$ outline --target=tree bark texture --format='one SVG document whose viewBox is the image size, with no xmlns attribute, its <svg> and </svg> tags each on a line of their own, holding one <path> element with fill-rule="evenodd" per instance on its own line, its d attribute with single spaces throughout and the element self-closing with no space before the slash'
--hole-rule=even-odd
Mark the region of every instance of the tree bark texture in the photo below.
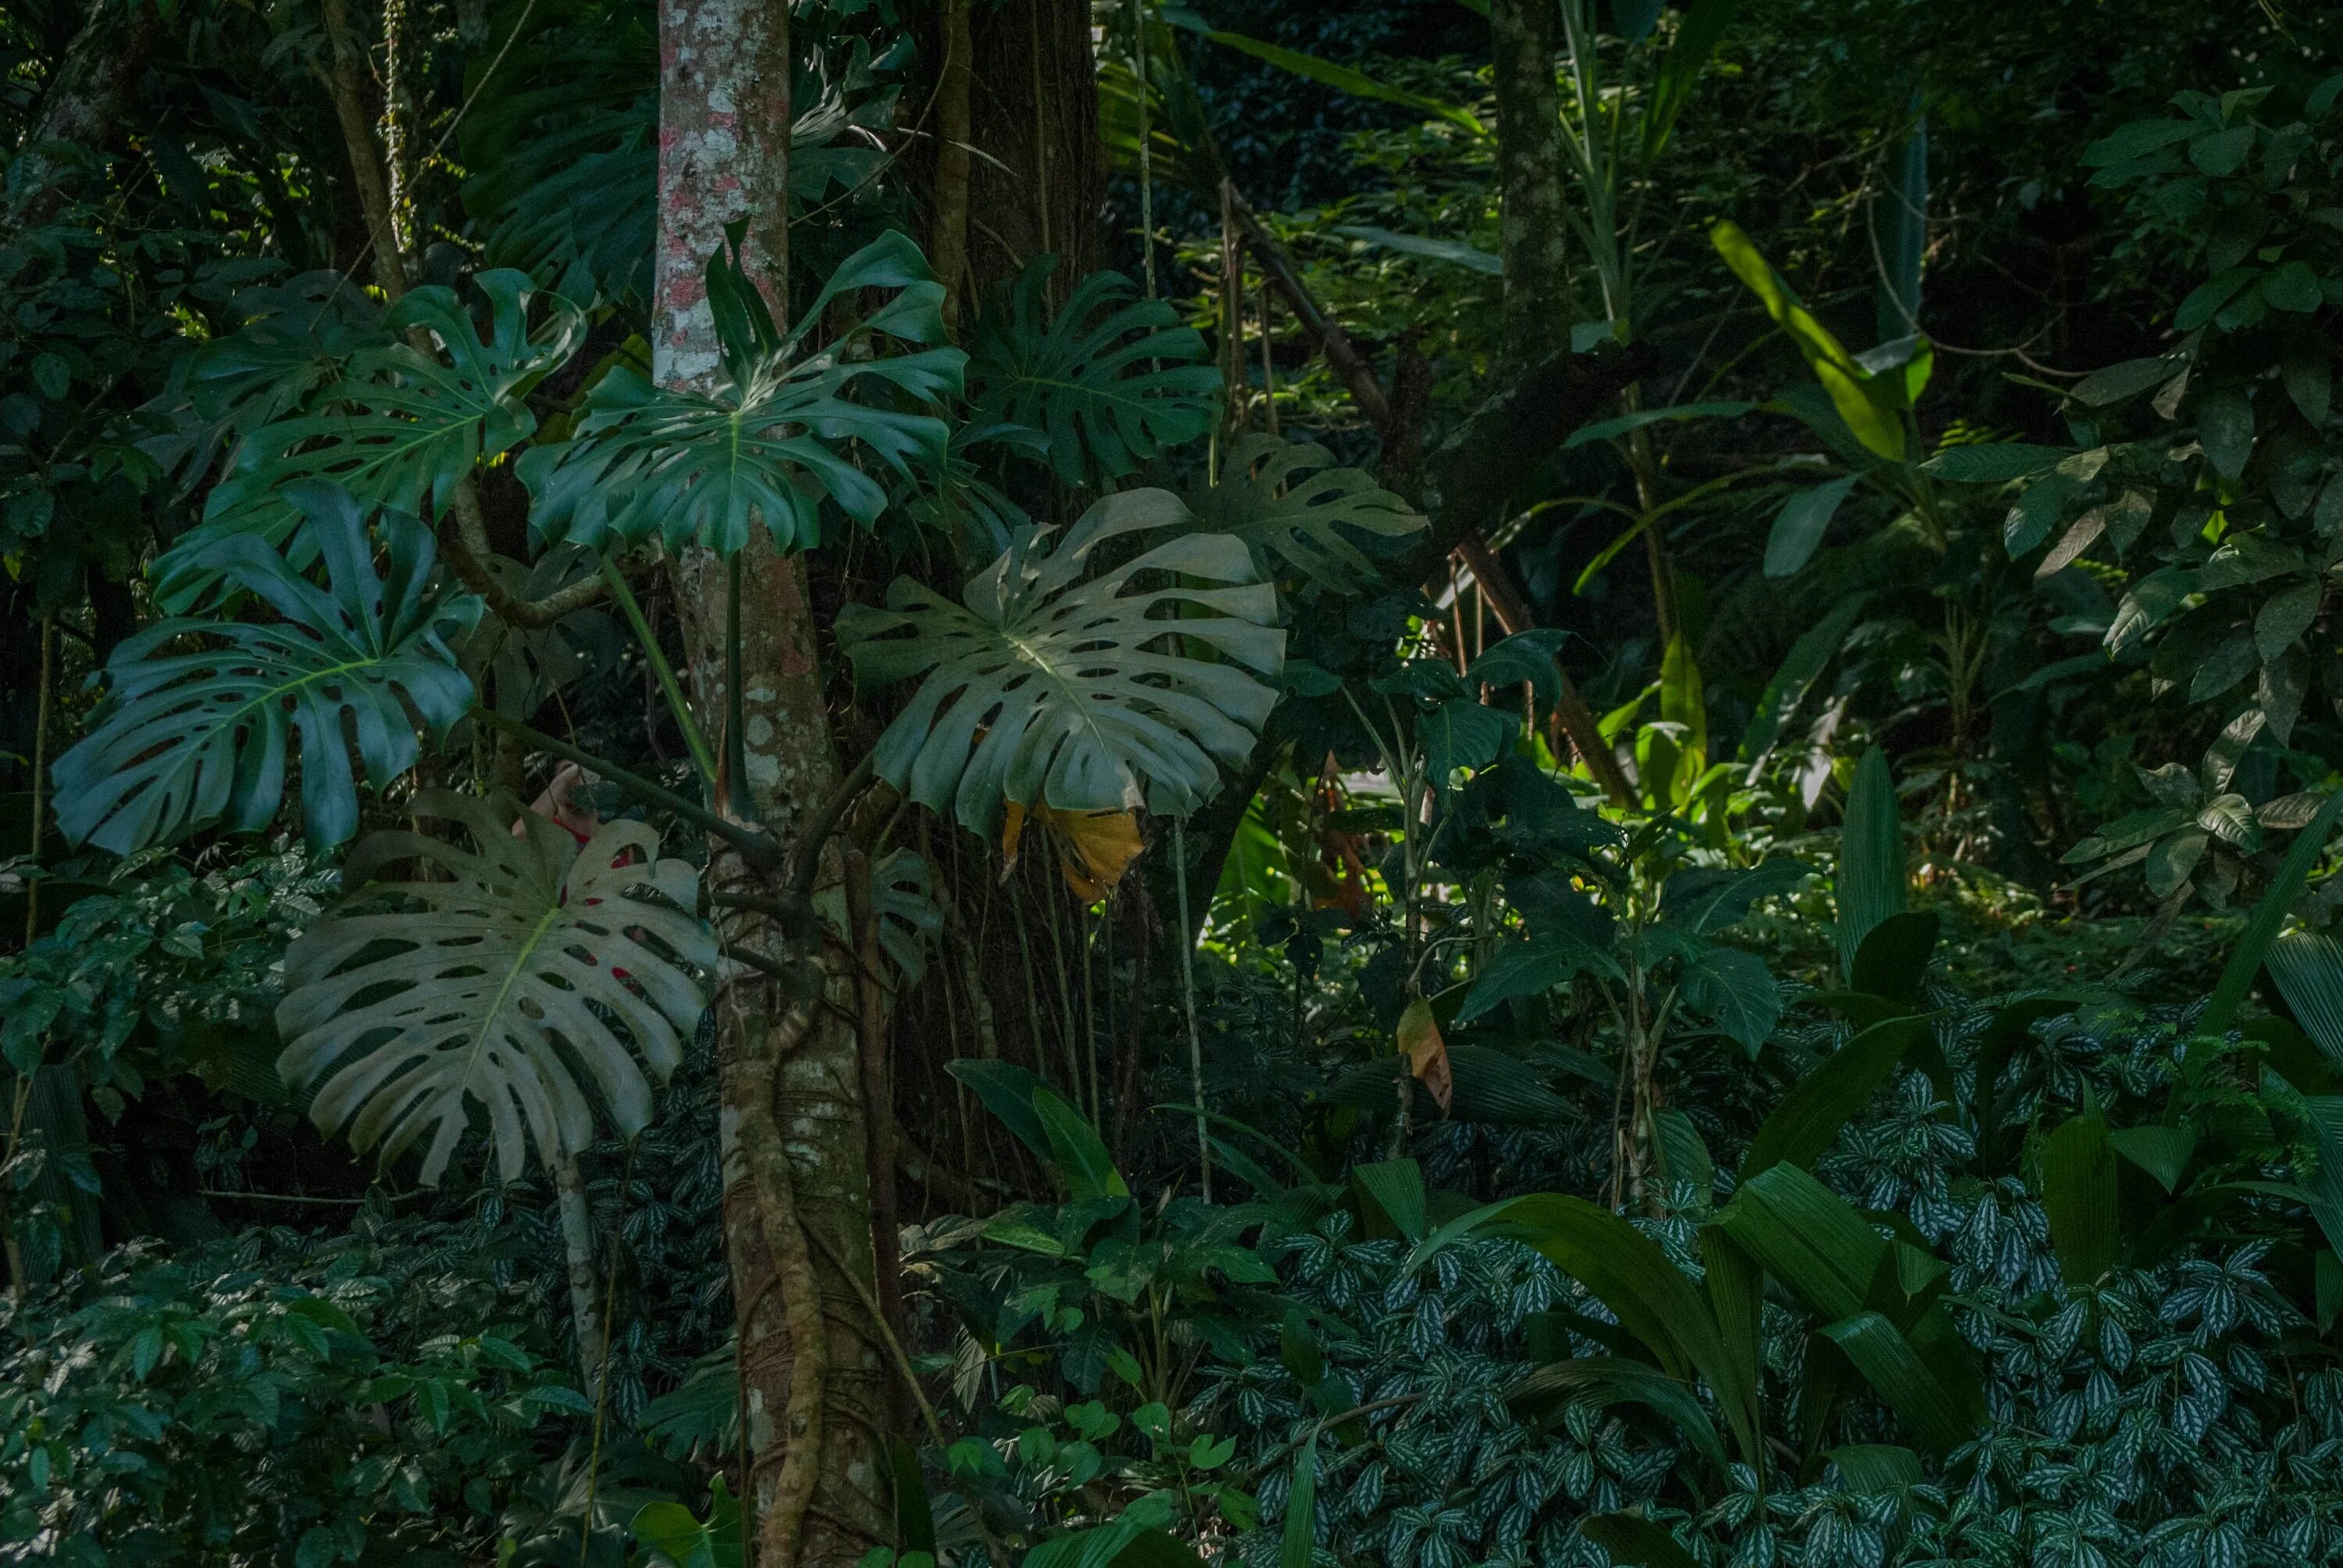
<svg viewBox="0 0 2343 1568">
<path fill-rule="evenodd" d="M 578 1365 L 590 1394 L 598 1395 L 605 1348 L 589 1205 L 581 1161 L 574 1156 L 562 1158 L 556 1170 L 557 1211 L 564 1249 L 567 1283 L 571 1305 Z"/>
<path fill-rule="evenodd" d="M 323 12 L 331 53 L 330 90 L 367 226 L 373 270 L 387 299 L 396 304 L 408 286 L 405 261 L 397 244 L 388 178 L 375 139 L 376 115 L 368 85 L 370 74 L 366 45 L 357 34 L 345 0 L 324 0 Z"/>
<path fill-rule="evenodd" d="M 867 1125 L 850 956 L 830 948 L 794 992 L 759 970 L 736 965 L 717 1002 L 725 1231 L 736 1302 L 758 1568 L 846 1568 L 887 1535 L 884 1348 L 863 1304 L 872 1276 Z M 661 0 L 660 222 L 652 325 L 654 375 L 664 387 L 700 389 L 714 384 L 721 366 L 704 269 L 730 220 L 748 219 L 741 264 L 787 320 L 786 193 L 789 85 L 787 0 Z M 685 550 L 674 569 L 695 698 L 715 730 L 739 720 L 719 749 L 742 759 L 745 777 L 726 779 L 723 809 L 764 821 L 792 851 L 808 823 L 841 783 L 818 668 L 816 630 L 802 562 L 754 539 L 739 558 L 737 662 L 728 658 L 731 565 L 701 549 Z M 788 935 L 767 917 L 734 909 L 720 931 L 727 945 L 776 959 L 788 955 Z M 780 892 L 721 841 L 710 843 L 710 886 L 769 898 Z"/>
<path fill-rule="evenodd" d="M 43 95 L 38 115 L 8 171 L 5 204 L 5 226 L 12 236 L 48 220 L 65 202 L 72 161 L 49 150 L 56 143 L 95 149 L 105 147 L 122 125 L 163 26 L 157 7 L 142 4 L 135 7 L 92 6 L 88 21 L 74 37 Z"/>
<path fill-rule="evenodd" d="M 936 75 L 906 97 L 912 104 L 935 99 L 903 172 L 928 216 L 931 263 L 951 296 L 963 342 L 974 316 L 1039 254 L 1061 257 L 1048 291 L 1053 305 L 1101 264 L 1106 161 L 1099 133 L 1090 6 L 1077 0 L 945 0 L 920 17 L 922 55 Z M 1038 830 L 1005 876 L 989 847 L 946 822 L 927 837 L 947 926 L 922 983 L 889 1000 L 890 1050 L 870 1065 L 886 1081 L 900 1125 L 917 1131 L 922 1175 L 900 1194 L 905 1211 L 970 1206 L 963 1200 L 1046 1191 L 1047 1176 L 946 1070 L 958 1058 L 1003 1058 L 1032 1068 L 1078 1103 L 1086 1103 L 1091 1044 L 1081 951 L 1081 916 Z M 1045 520 L 1070 520 L 1078 499 L 1058 489 L 1027 500 Z M 936 1161 L 953 1168 L 957 1180 L 935 1181 Z M 908 1145 L 896 1148 L 897 1165 L 911 1158 Z"/>
<path fill-rule="evenodd" d="M 1505 341 L 1516 363 L 1528 364 L 1568 346 L 1568 244 L 1563 187 L 1564 155 L 1554 63 L 1554 0 L 1491 0 L 1489 11 L 1496 106 Z"/>
<path fill-rule="evenodd" d="M 972 151 L 970 142 L 973 45 L 970 20 L 970 0 L 941 0 L 941 56 L 935 99 L 937 116 L 930 256 L 934 272 L 946 291 L 941 309 L 948 327 L 958 329 L 967 283 Z"/>
<path fill-rule="evenodd" d="M 980 154 L 970 169 L 968 258 L 971 299 L 977 303 L 1038 254 L 1053 253 L 1061 257 L 1051 297 L 1061 300 L 1072 282 L 1101 265 L 1100 226 L 1105 190 L 1105 163 L 1101 139 L 1088 0 L 1006 0 L 997 6 L 973 6 L 970 139 Z"/>
</svg>

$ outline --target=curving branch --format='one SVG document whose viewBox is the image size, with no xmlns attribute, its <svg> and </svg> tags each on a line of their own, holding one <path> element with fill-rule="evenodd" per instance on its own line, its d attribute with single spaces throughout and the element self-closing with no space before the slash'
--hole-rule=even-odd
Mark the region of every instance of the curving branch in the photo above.
<svg viewBox="0 0 2343 1568">
<path fill-rule="evenodd" d="M 599 576 L 585 578 L 540 599 L 524 599 L 515 595 L 488 570 L 482 555 L 466 535 L 474 530 L 443 526 L 437 531 L 442 558 L 467 588 L 481 597 L 490 610 L 509 626 L 536 630 L 550 626 L 570 613 L 600 601 L 609 591 L 608 581 Z M 463 498 L 473 493 L 468 479 L 458 490 L 458 515 L 463 511 Z"/>
</svg>

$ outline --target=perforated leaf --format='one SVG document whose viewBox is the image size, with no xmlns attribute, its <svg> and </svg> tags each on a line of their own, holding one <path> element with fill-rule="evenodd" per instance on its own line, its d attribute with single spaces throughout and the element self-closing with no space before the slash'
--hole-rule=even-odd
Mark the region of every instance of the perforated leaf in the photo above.
<svg viewBox="0 0 2343 1568">
<path fill-rule="evenodd" d="M 1136 288 L 1118 273 L 1100 272 L 1082 279 L 1053 314 L 1045 293 L 1056 257 L 1037 256 L 977 323 L 969 372 L 977 418 L 1024 426 L 1043 434 L 1052 467 L 1070 485 L 1128 475 L 1163 451 L 1208 433 L 1215 417 L 1220 373 L 1206 362 L 1202 335 L 1182 326 L 1168 304 L 1135 298 Z"/>
<path fill-rule="evenodd" d="M 475 692 L 450 649 L 448 638 L 478 618 L 479 601 L 432 587 L 433 541 L 427 528 L 395 512 L 379 518 L 387 569 L 378 577 L 359 507 L 343 489 L 312 481 L 290 486 L 286 498 L 307 521 L 305 534 L 325 562 L 327 582 L 322 590 L 257 538 L 235 536 L 214 542 L 195 562 L 275 609 L 276 622 L 166 619 L 121 644 L 107 668 L 108 694 L 87 737 L 55 764 L 58 823 L 70 839 L 122 852 L 176 839 L 212 823 L 255 830 L 273 819 L 285 789 L 297 736 L 305 828 L 315 846 L 345 840 L 357 828 L 357 777 L 380 789 L 416 763 L 417 726 L 437 737 L 471 708 Z"/>
<path fill-rule="evenodd" d="M 1036 528 L 965 584 L 959 604 L 905 577 L 890 588 L 886 608 L 848 605 L 836 631 L 862 679 L 877 686 L 923 674 L 925 680 L 875 747 L 878 773 L 912 798 L 990 838 L 1005 802 L 1084 811 L 1139 807 L 1173 815 L 1190 812 L 1219 789 L 1218 764 L 1242 762 L 1275 701 L 1275 692 L 1252 675 L 1274 676 L 1282 665 L 1284 634 L 1272 625 L 1277 601 L 1237 539 L 1184 531 L 1091 577 L 1091 553 L 1110 541 L 1179 527 L 1186 510 L 1170 492 L 1143 488 L 1104 498 L 1066 530 Z"/>
<path fill-rule="evenodd" d="M 1359 469 L 1338 467 L 1323 447 L 1258 433 L 1239 437 L 1223 456 L 1218 483 L 1193 482 L 1184 495 L 1202 528 L 1243 540 L 1265 578 L 1296 573 L 1339 593 L 1374 583 L 1380 574 L 1368 550 L 1423 530 L 1426 520 Z"/>
<path fill-rule="evenodd" d="M 414 813 L 460 826 L 471 847 L 407 830 L 374 834 L 352 850 L 344 877 L 352 898 L 296 941 L 285 960 L 289 990 L 276 1017 L 287 1044 L 278 1070 L 295 1087 L 320 1083 L 310 1115 L 328 1135 L 346 1129 L 353 1147 L 390 1161 L 428 1133 L 420 1181 L 436 1184 L 478 1109 L 485 1116 L 503 1178 L 518 1178 L 530 1143 L 548 1164 L 584 1150 L 596 1134 L 589 1080 L 617 1131 L 630 1137 L 650 1120 L 650 1074 L 664 1082 L 705 1005 L 698 971 L 717 962 L 715 941 L 696 916 L 697 872 L 684 861 L 659 859 L 658 835 L 639 821 L 607 823 L 582 849 L 564 829 L 505 798 L 492 802 L 439 790 L 418 796 Z M 375 879 L 401 863 L 427 872 L 413 880 Z"/>
<path fill-rule="evenodd" d="M 709 288 L 724 343 L 725 386 L 707 394 L 659 387 L 632 369 L 617 368 L 594 386 L 574 439 L 532 449 L 517 467 L 537 499 L 533 523 L 544 536 L 598 548 L 613 537 L 631 542 L 657 537 L 673 548 L 695 542 L 729 556 L 743 548 L 759 524 L 782 550 L 819 544 L 824 498 L 867 527 L 889 502 L 886 488 L 853 459 L 860 452 L 900 474 L 943 460 L 948 429 L 940 418 L 897 405 L 927 404 L 960 390 L 964 355 L 948 347 L 880 355 L 880 339 L 925 346 L 942 340 L 941 290 L 909 236 L 891 231 L 845 260 L 788 337 L 776 333 L 757 292 L 721 252 L 709 262 Z M 862 288 L 896 291 L 876 312 L 809 351 L 805 343 L 834 297 Z"/>
</svg>

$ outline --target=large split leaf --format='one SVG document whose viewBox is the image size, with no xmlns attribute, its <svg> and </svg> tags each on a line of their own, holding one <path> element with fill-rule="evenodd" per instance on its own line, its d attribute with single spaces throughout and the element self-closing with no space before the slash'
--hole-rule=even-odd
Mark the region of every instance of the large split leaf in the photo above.
<svg viewBox="0 0 2343 1568">
<path fill-rule="evenodd" d="M 297 1088 L 322 1080 L 310 1115 L 328 1134 L 347 1127 L 353 1146 L 390 1161 L 428 1132 L 420 1181 L 436 1184 L 478 1107 L 485 1115 L 504 1179 L 518 1177 L 530 1142 L 548 1164 L 584 1150 L 595 1135 L 596 1117 L 583 1081 L 591 1080 L 616 1131 L 630 1137 L 651 1117 L 649 1072 L 664 1082 L 705 1005 L 698 970 L 716 964 L 715 941 L 696 916 L 697 874 L 685 861 L 658 859 L 658 835 L 639 821 L 609 822 L 582 849 L 564 829 L 506 799 L 494 804 L 444 790 L 418 796 L 414 813 L 461 826 L 472 848 L 408 830 L 372 835 L 353 850 L 344 875 L 352 900 L 301 936 L 285 960 L 290 990 L 276 1018 L 287 1044 L 278 1070 Z M 374 879 L 397 863 L 433 872 L 406 882 Z"/>
<path fill-rule="evenodd" d="M 172 840 L 213 823 L 255 830 L 274 818 L 285 788 L 297 734 L 305 826 L 315 846 L 345 840 L 357 827 L 357 776 L 380 789 L 416 763 L 417 724 L 437 737 L 470 709 L 475 693 L 450 649 L 449 638 L 478 617 L 478 600 L 434 590 L 430 532 L 397 512 L 379 518 L 387 571 L 378 577 L 359 505 L 340 488 L 309 480 L 289 487 L 286 498 L 307 520 L 305 534 L 325 562 L 328 585 L 322 590 L 256 538 L 229 536 L 210 545 L 194 562 L 267 604 L 283 618 L 267 623 L 178 618 L 161 622 L 120 645 L 107 668 L 108 694 L 86 739 L 57 759 L 54 775 L 60 828 L 70 837 L 121 852 Z"/>
<path fill-rule="evenodd" d="M 848 605 L 836 631 L 862 678 L 879 686 L 921 674 L 927 678 L 874 749 L 879 775 L 932 809 L 952 809 L 963 823 L 989 839 L 1006 802 L 1086 812 L 1136 807 L 1184 815 L 1218 790 L 1218 764 L 1242 762 L 1275 701 L 1275 693 L 1247 671 L 1273 676 L 1282 665 L 1283 633 L 1272 626 L 1277 601 L 1238 539 L 1184 531 L 1093 577 L 1091 554 L 1108 542 L 1180 526 L 1187 516 L 1176 496 L 1145 488 L 1104 498 L 1066 530 L 1035 528 L 966 584 L 957 605 L 908 577 L 890 587 L 886 608 Z"/>
<path fill-rule="evenodd" d="M 485 705 L 510 718 L 527 719 L 560 690 L 591 675 L 616 672 L 628 636 L 608 612 L 596 606 L 573 610 L 548 627 L 521 627 L 495 617 L 482 618 L 454 649 Z M 489 576 L 523 602 L 545 598 L 596 574 L 598 562 L 592 553 L 566 545 L 548 551 L 532 565 L 495 555 L 480 563 Z"/>
<path fill-rule="evenodd" d="M 1266 578 L 1282 570 L 1301 575 L 1338 593 L 1378 582 L 1379 571 L 1366 548 L 1419 532 L 1428 526 L 1425 519 L 1358 468 L 1333 467 L 1333 457 L 1322 447 L 1258 433 L 1237 437 L 1222 458 L 1218 483 L 1190 486 L 1184 497 L 1202 528 L 1242 539 Z"/>
<path fill-rule="evenodd" d="M 171 429 L 139 442 L 141 448 L 191 486 L 206 477 L 223 448 L 272 422 L 297 417 L 315 395 L 342 380 L 356 359 L 392 341 L 381 326 L 381 311 L 357 283 L 338 272 L 320 270 L 241 290 L 228 309 L 235 329 L 222 332 L 174 361 L 170 387 L 153 410 L 169 419 Z"/>
<path fill-rule="evenodd" d="M 156 564 L 157 598 L 175 609 L 194 602 L 212 583 L 196 558 L 216 539 L 252 532 L 278 542 L 297 529 L 301 515 L 286 501 L 286 486 L 302 479 L 331 479 L 365 502 L 433 518 L 447 508 L 457 487 L 483 457 L 505 451 L 534 434 L 537 421 L 523 399 L 531 387 L 567 358 L 584 332 L 583 314 L 566 301 L 538 292 L 526 273 L 495 269 L 473 280 L 489 306 L 489 333 L 482 337 L 462 298 L 453 289 L 433 285 L 411 290 L 385 318 L 386 335 L 351 356 L 343 376 L 319 384 L 297 416 L 266 424 L 245 437 L 206 503 L 206 519 Z M 435 338 L 446 361 L 397 335 L 417 328 Z M 315 546 L 301 540 L 293 548 L 297 565 L 314 558 Z M 529 327 L 532 301 L 548 302 L 541 326 Z"/>
<path fill-rule="evenodd" d="M 725 385 L 707 394 L 659 387 L 631 369 L 617 368 L 596 384 L 572 440 L 537 447 L 517 465 L 538 501 L 533 523 L 544 535 L 598 548 L 612 537 L 633 542 L 657 537 L 672 548 L 696 542 L 729 556 L 744 548 L 759 523 L 779 549 L 818 545 L 824 498 L 867 527 L 888 504 L 887 489 L 852 459 L 858 450 L 906 476 L 915 463 L 941 463 L 948 433 L 942 419 L 897 405 L 926 405 L 960 390 L 964 356 L 949 347 L 880 355 L 880 339 L 920 346 L 941 342 L 940 289 L 909 236 L 891 230 L 843 262 L 788 337 L 777 332 L 760 297 L 732 259 L 720 252 L 709 261 L 708 285 L 723 352 Z M 896 291 L 876 312 L 808 351 L 805 343 L 836 296 L 867 288 Z"/>
<path fill-rule="evenodd" d="M 1175 311 L 1160 301 L 1136 299 L 1133 285 L 1118 274 L 1101 271 L 1083 279 L 1052 316 L 1045 291 L 1056 257 L 1037 257 L 976 325 L 969 372 L 977 419 L 1026 426 L 1046 437 L 1051 464 L 1068 484 L 1126 476 L 1169 448 L 1207 434 L 1215 417 L 1220 373 L 1206 362 L 1202 335 L 1178 324 Z"/>
<path fill-rule="evenodd" d="M 540 7 L 524 14 L 506 46 L 512 58 L 476 57 L 466 88 L 476 90 L 485 70 L 495 68 L 495 89 L 470 102 L 457 128 L 462 164 L 468 173 L 459 193 L 492 264 L 525 269 L 579 303 L 622 306 L 639 314 L 649 302 L 657 217 L 658 43 L 655 17 L 620 8 Z"/>
</svg>

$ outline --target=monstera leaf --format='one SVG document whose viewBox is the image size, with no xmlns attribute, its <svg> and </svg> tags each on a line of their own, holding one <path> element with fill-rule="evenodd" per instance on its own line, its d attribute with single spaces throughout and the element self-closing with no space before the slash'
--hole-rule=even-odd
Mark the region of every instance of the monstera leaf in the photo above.
<svg viewBox="0 0 2343 1568">
<path fill-rule="evenodd" d="M 428 518 L 437 518 L 483 457 L 500 453 L 535 433 L 536 420 L 522 399 L 538 379 L 568 358 L 583 331 L 582 313 L 557 297 L 539 294 L 526 273 L 498 269 L 478 275 L 474 283 L 490 306 L 490 331 L 484 339 L 455 290 L 432 285 L 410 291 L 383 320 L 388 336 L 353 354 L 342 377 L 320 384 L 298 416 L 265 424 L 244 438 L 207 502 L 206 519 L 156 564 L 157 597 L 167 608 L 183 609 L 209 589 L 213 578 L 194 562 L 215 540 L 252 533 L 278 543 L 297 534 L 300 515 L 284 501 L 285 486 L 302 479 L 331 479 L 364 501 Z M 447 356 L 446 363 L 397 336 L 414 328 L 431 335 Z M 532 333 L 528 321 L 532 299 L 550 302 L 545 324 Z M 314 558 L 315 546 L 297 537 L 292 553 L 298 567 Z"/>
<path fill-rule="evenodd" d="M 913 699 L 880 738 L 874 753 L 879 774 L 933 810 L 952 807 L 960 821 L 989 839 L 1006 802 L 1085 812 L 1138 807 L 1184 815 L 1218 789 L 1217 762 L 1242 763 L 1276 698 L 1247 670 L 1272 676 L 1282 667 L 1283 634 L 1272 626 L 1277 600 L 1236 538 L 1184 531 L 1094 577 L 1086 577 L 1092 553 L 1107 542 L 1185 524 L 1186 509 L 1170 492 L 1142 488 L 1104 498 L 1065 531 L 1036 528 L 967 583 L 957 605 L 909 578 L 895 580 L 885 609 L 849 604 L 836 630 L 862 678 L 876 685 L 926 675 Z M 1181 645 L 1202 645 L 1220 658 L 1202 658 Z"/>
<path fill-rule="evenodd" d="M 142 450 L 191 487 L 207 476 L 223 447 L 269 424 L 299 416 L 311 398 L 346 377 L 354 360 L 392 341 L 380 325 L 381 310 L 357 284 L 337 271 L 315 271 L 238 292 L 229 309 L 236 329 L 223 332 L 174 360 L 169 388 L 149 411 L 166 421 L 168 428 L 138 443 Z"/>
<path fill-rule="evenodd" d="M 970 362 L 976 418 L 1025 426 L 1044 435 L 1054 470 L 1070 485 L 1127 475 L 1162 451 L 1208 433 L 1215 417 L 1220 373 L 1207 363 L 1202 335 L 1178 324 L 1174 310 L 1159 301 L 1133 299 L 1134 286 L 1120 275 L 1101 271 L 1083 279 L 1052 317 L 1044 292 L 1057 258 L 1044 255 L 1027 266 L 1007 295 L 978 322 Z"/>
<path fill-rule="evenodd" d="M 583 1150 L 595 1136 L 595 1116 L 582 1081 L 590 1078 L 616 1131 L 629 1137 L 648 1124 L 652 1105 L 644 1067 L 664 1082 L 706 1005 L 698 977 L 719 960 L 714 940 L 695 915 L 698 874 L 684 861 L 658 859 L 658 835 L 639 821 L 608 822 L 581 849 L 564 829 L 505 798 L 494 803 L 437 789 L 417 797 L 414 814 L 461 825 L 472 848 L 408 830 L 374 834 L 352 850 L 344 876 L 352 899 L 304 934 L 287 953 L 287 994 L 276 1017 L 287 1043 L 278 1071 L 297 1089 L 322 1080 L 310 1115 L 329 1136 L 347 1127 L 352 1146 L 390 1161 L 428 1133 L 420 1181 L 435 1185 L 478 1107 L 484 1114 L 504 1179 L 518 1177 L 528 1143 L 548 1165 Z M 385 867 L 408 862 L 437 874 L 407 881 L 373 880 Z"/>
<path fill-rule="evenodd" d="M 933 899 L 933 870 L 915 849 L 899 847 L 876 861 L 870 868 L 873 914 L 880 947 L 906 984 L 916 985 L 924 975 L 928 950 L 942 929 L 943 913 Z M 849 918 L 844 886 L 834 881 L 814 896 L 814 910 L 840 940 L 851 946 L 857 939 Z"/>
<path fill-rule="evenodd" d="M 238 829 L 260 829 L 274 817 L 285 788 L 292 738 L 298 734 L 305 827 L 313 845 L 337 845 L 355 832 L 358 817 L 350 737 L 366 780 L 380 789 L 417 759 L 417 721 L 437 737 L 471 709 L 474 694 L 448 641 L 479 616 L 478 600 L 434 590 L 432 535 L 413 519 L 387 511 L 379 518 L 387 569 L 379 576 L 358 503 L 337 487 L 305 480 L 287 490 L 327 573 L 322 590 L 256 538 L 234 536 L 213 543 L 195 562 L 272 607 L 283 619 L 266 624 L 181 618 L 164 621 L 120 645 L 107 668 L 108 694 L 86 739 L 58 759 L 54 774 L 60 828 L 70 837 L 123 853 L 179 838 L 216 821 Z"/>
<path fill-rule="evenodd" d="M 889 503 L 887 490 L 849 457 L 850 443 L 906 475 L 915 463 L 941 462 L 948 427 L 936 417 L 851 399 L 849 392 L 874 387 L 924 404 L 960 390 L 964 355 L 948 347 L 874 357 L 877 338 L 927 345 L 941 341 L 940 289 L 910 238 L 891 231 L 846 260 L 786 339 L 776 331 L 760 297 L 732 259 L 719 252 L 708 265 L 708 284 L 729 384 L 709 394 L 664 389 L 621 367 L 597 382 L 572 441 L 538 447 L 521 459 L 518 469 L 538 498 L 534 523 L 546 536 L 598 548 L 612 536 L 633 542 L 656 536 L 673 548 L 695 542 L 729 556 L 744 548 L 759 520 L 779 549 L 807 548 L 819 543 L 823 497 L 868 527 Z M 799 350 L 835 296 L 861 288 L 898 291 L 878 312 L 801 357 Z"/>
<path fill-rule="evenodd" d="M 1339 593 L 1377 581 L 1377 568 L 1358 542 L 1397 539 L 1426 528 L 1427 521 L 1358 469 L 1334 467 L 1332 455 L 1317 444 L 1287 442 L 1276 435 L 1252 434 L 1237 438 L 1223 458 L 1218 483 L 1192 485 L 1185 497 L 1202 528 L 1242 539 L 1267 578 L 1281 566 Z"/>
</svg>

